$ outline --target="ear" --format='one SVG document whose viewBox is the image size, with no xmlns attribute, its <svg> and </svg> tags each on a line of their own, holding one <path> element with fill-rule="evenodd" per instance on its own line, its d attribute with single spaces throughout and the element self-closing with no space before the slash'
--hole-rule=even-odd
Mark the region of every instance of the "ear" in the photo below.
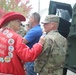
<svg viewBox="0 0 76 75">
<path fill-rule="evenodd" d="M 32 19 L 33 22 L 35 20 L 33 16 Z"/>
<path fill-rule="evenodd" d="M 51 26 L 52 28 L 56 25 L 55 24 L 54 22 L 51 22 Z"/>
</svg>

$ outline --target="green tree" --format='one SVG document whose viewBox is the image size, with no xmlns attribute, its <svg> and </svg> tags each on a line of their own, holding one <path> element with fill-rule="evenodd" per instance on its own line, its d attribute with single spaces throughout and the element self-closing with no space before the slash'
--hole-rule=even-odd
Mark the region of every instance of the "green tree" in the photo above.
<svg viewBox="0 0 76 75">
<path fill-rule="evenodd" d="M 29 14 L 30 10 L 32 9 L 32 6 L 30 5 L 28 6 L 28 4 L 30 3 L 29 0 L 23 0 L 23 1 L 26 1 L 26 3 L 21 3 L 22 0 L 0 0 L 0 19 L 3 15 L 6 14 L 7 12 L 9 12 L 9 11 L 16 11 L 16 12 L 19 12 L 22 13 L 25 16 L 27 17 L 27 14 Z M 20 34 L 21 36 L 24 36 L 26 34 L 26 31 L 25 31 L 24 27 L 21 27 L 20 31 L 18 31 L 18 34 Z M 21 4 L 20 4 L 21 3 Z"/>
<path fill-rule="evenodd" d="M 32 9 L 32 6 L 31 5 L 28 6 L 28 3 L 30 3 L 29 0 L 28 1 L 26 0 L 25 1 L 27 1 L 25 4 L 23 3 L 20 4 L 21 0 L 0 0 L 0 12 L 1 14 L 0 14 L 0 19 L 6 13 L 10 11 L 16 11 L 16 12 L 19 12 L 22 13 L 24 16 L 27 16 L 27 15 L 30 11 Z M 19 4 L 20 4 L 20 5 Z"/>
</svg>

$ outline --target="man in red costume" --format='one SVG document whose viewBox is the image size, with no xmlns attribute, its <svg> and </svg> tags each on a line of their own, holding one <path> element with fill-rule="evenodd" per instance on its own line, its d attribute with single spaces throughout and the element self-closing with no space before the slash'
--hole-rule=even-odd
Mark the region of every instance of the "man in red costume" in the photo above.
<svg viewBox="0 0 76 75">
<path fill-rule="evenodd" d="M 0 75 L 25 75 L 25 72 L 23 67 L 23 63 L 26 62 L 30 62 L 35 60 L 39 55 L 42 51 L 42 47 L 44 43 L 44 36 L 41 36 L 41 37 L 38 43 L 35 44 L 31 49 L 30 51 L 30 48 L 28 46 L 23 43 L 23 38 L 18 34 L 15 32 L 18 31 L 20 29 L 21 21 L 25 21 L 25 17 L 21 14 L 16 12 L 10 12 L 6 14 L 5 14 L 0 21 L 0 29 L 1 27 L 0 32 Z"/>
</svg>

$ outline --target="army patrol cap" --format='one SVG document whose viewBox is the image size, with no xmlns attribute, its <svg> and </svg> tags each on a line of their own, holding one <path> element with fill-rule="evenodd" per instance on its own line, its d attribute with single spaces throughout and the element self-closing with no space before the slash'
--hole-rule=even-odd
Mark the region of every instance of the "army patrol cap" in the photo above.
<svg viewBox="0 0 76 75">
<path fill-rule="evenodd" d="M 50 15 L 46 16 L 43 22 L 40 22 L 43 24 L 53 22 L 55 22 L 59 23 L 59 17 L 55 15 Z"/>
</svg>

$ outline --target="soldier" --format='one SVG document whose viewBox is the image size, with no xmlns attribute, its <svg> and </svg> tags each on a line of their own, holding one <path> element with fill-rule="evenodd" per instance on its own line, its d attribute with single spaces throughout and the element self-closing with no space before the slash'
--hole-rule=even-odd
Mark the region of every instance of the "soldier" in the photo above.
<svg viewBox="0 0 76 75">
<path fill-rule="evenodd" d="M 22 37 L 28 32 L 23 28 L 25 27 L 21 26 L 19 31 L 17 33 L 21 35 Z"/>
<path fill-rule="evenodd" d="M 59 17 L 55 15 L 50 15 L 46 16 L 45 20 L 41 23 L 45 25 L 43 25 L 44 27 L 44 29 L 46 33 L 45 39 L 46 37 L 45 43 L 43 47 L 43 51 L 40 55 L 35 61 L 35 70 L 38 74 L 39 72 L 39 75 L 62 75 L 63 73 L 63 67 L 65 59 L 67 47 L 67 42 L 66 38 L 61 35 L 58 31 L 59 19 Z"/>
</svg>

